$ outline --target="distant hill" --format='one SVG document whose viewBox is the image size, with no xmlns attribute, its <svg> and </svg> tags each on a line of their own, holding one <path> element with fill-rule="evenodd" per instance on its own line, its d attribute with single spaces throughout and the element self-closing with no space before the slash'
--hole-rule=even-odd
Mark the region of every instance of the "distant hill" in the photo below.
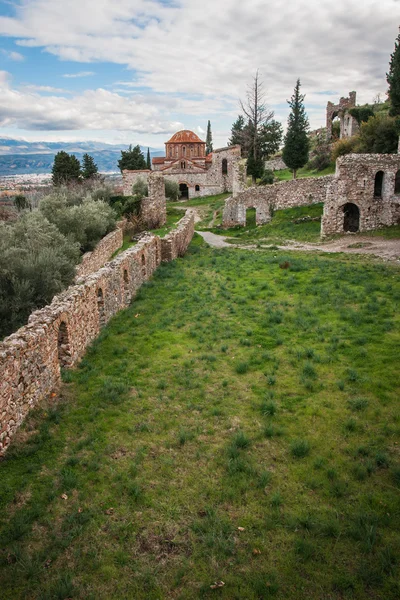
<svg viewBox="0 0 400 600">
<path fill-rule="evenodd" d="M 81 161 L 84 153 L 89 153 L 95 160 L 100 172 L 119 172 L 117 163 L 121 155 L 121 151 L 128 148 L 127 144 L 116 145 L 99 142 L 76 142 L 72 143 L 54 142 L 29 142 L 8 138 L 0 138 L 0 176 L 10 175 L 37 174 L 50 173 L 55 154 L 62 150 L 74 155 Z M 150 148 L 150 156 L 163 156 L 165 152 Z M 147 147 L 141 147 L 143 154 L 147 155 Z"/>
</svg>

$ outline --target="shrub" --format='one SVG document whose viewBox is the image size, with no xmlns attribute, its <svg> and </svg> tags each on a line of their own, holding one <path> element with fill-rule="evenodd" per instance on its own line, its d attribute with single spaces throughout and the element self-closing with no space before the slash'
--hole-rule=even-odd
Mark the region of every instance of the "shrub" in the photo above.
<svg viewBox="0 0 400 600">
<path fill-rule="evenodd" d="M 143 178 L 139 177 L 135 182 L 132 187 L 132 194 L 133 196 L 137 196 L 140 198 L 147 197 L 148 195 L 148 186 L 146 182 Z"/>
<path fill-rule="evenodd" d="M 397 152 L 399 132 L 400 132 L 400 119 L 386 115 L 385 113 L 380 113 L 370 118 L 367 122 L 361 124 L 359 139 L 359 143 L 360 151 L 366 153 L 386 153 L 391 154 Z"/>
<path fill-rule="evenodd" d="M 165 194 L 167 199 L 171 201 L 176 201 L 178 200 L 180 196 L 179 185 L 177 182 L 166 179 L 165 180 Z"/>
<path fill-rule="evenodd" d="M 334 162 L 341 156 L 352 153 L 358 152 L 359 140 L 358 136 L 353 136 L 348 138 L 344 138 L 337 140 L 332 149 L 332 153 L 331 157 Z"/>
<path fill-rule="evenodd" d="M 274 175 L 273 171 L 269 169 L 265 169 L 263 174 L 259 182 L 259 185 L 269 185 L 274 183 Z"/>
<path fill-rule="evenodd" d="M 291 445 L 290 450 L 293 457 L 298 458 L 303 458 L 309 454 L 310 450 L 310 445 L 308 441 L 306 440 L 295 440 Z"/>
</svg>

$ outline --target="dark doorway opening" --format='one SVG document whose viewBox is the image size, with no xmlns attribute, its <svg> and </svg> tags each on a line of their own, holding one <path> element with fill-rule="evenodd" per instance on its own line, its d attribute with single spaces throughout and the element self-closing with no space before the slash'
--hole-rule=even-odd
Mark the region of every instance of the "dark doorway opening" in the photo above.
<svg viewBox="0 0 400 600">
<path fill-rule="evenodd" d="M 394 193 L 396 194 L 400 194 L 400 170 L 398 170 L 395 176 L 395 188 Z"/>
<path fill-rule="evenodd" d="M 182 183 L 180 184 L 179 185 L 180 197 L 183 199 L 188 199 L 189 197 L 189 192 L 187 184 L 183 183 Z"/>
<path fill-rule="evenodd" d="M 248 208 L 246 211 L 246 227 L 250 227 L 251 228 L 256 227 L 256 209 L 254 208 Z"/>
<path fill-rule="evenodd" d="M 346 203 L 343 208 L 344 218 L 344 223 L 343 227 L 344 231 L 349 232 L 355 232 L 359 231 L 359 225 L 360 215 L 359 208 L 355 204 L 351 203 Z"/>
<path fill-rule="evenodd" d="M 378 197 L 376 198 L 382 197 L 384 173 L 383 171 L 378 171 L 376 174 L 375 178 L 374 189 L 374 197 Z"/>
<path fill-rule="evenodd" d="M 225 175 L 228 173 L 228 163 L 226 158 L 225 158 L 223 159 L 222 160 L 222 174 Z"/>
</svg>

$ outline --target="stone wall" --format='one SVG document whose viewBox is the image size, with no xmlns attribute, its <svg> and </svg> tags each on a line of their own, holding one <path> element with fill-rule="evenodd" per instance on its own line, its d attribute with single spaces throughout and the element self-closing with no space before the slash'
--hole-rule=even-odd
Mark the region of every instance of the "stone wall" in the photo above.
<svg viewBox="0 0 400 600">
<path fill-rule="evenodd" d="M 328 187 L 321 226 L 321 236 L 325 236 L 346 231 L 365 231 L 395 224 L 400 223 L 400 189 L 396 191 L 396 175 L 400 168 L 400 157 L 397 153 L 392 155 L 376 154 L 350 154 L 337 159 L 335 177 Z M 382 189 L 380 195 L 376 193 L 376 177 L 379 172 L 383 172 Z M 348 223 L 349 211 L 354 213 L 353 224 L 349 227 Z"/>
<path fill-rule="evenodd" d="M 277 157 L 279 158 L 275 158 L 265 161 L 264 168 L 273 171 L 286 169 L 288 167 L 287 166 L 281 157 Z"/>
<path fill-rule="evenodd" d="M 184 218 L 179 221 L 176 228 L 163 238 L 161 238 L 161 255 L 162 261 L 168 262 L 184 255 L 194 233 L 194 212 L 188 209 Z"/>
<path fill-rule="evenodd" d="M 100 240 L 96 247 L 92 252 L 88 252 L 83 255 L 81 263 L 76 267 L 76 278 L 84 277 L 97 270 L 105 264 L 111 257 L 123 244 L 123 229 L 119 227 Z"/>
<path fill-rule="evenodd" d="M 125 251 L 96 272 L 81 279 L 79 284 L 72 286 L 54 298 L 51 304 L 33 313 L 26 325 L 0 343 L 0 454 L 6 450 L 14 434 L 30 410 L 60 386 L 60 368 L 69 368 L 77 364 L 89 345 L 112 316 L 129 305 L 144 281 L 149 279 L 162 260 L 167 261 L 185 252 L 193 234 L 194 222 L 193 212 L 186 215 L 169 235 L 167 242 L 151 234 L 144 236 L 136 246 Z"/>
<path fill-rule="evenodd" d="M 326 124 L 327 140 L 329 141 L 332 137 L 332 123 L 335 118 L 338 117 L 340 121 L 340 139 L 352 136 L 360 129 L 356 120 L 356 119 L 349 114 L 348 110 L 356 106 L 356 92 L 354 91 L 349 93 L 348 98 L 341 97 L 338 104 L 334 105 L 331 101 L 327 103 L 326 116 Z"/>
<path fill-rule="evenodd" d="M 165 185 L 164 179 L 161 173 L 157 172 L 150 172 L 147 179 L 148 187 L 148 197 L 144 197 L 141 202 L 141 207 L 140 214 L 143 220 L 144 226 L 149 229 L 152 229 L 163 226 L 166 222 L 166 208 Z"/>
<path fill-rule="evenodd" d="M 223 227 L 227 228 L 238 225 L 245 226 L 246 222 L 246 210 L 249 208 L 256 208 L 256 224 L 263 224 L 269 222 L 271 218 L 272 209 L 277 210 L 306 205 L 319 202 L 324 202 L 328 185 L 333 180 L 334 176 L 322 176 L 324 177 L 305 178 L 286 181 L 264 186 L 253 186 L 247 189 L 235 197 L 231 197 L 226 200 L 223 215 Z"/>
</svg>

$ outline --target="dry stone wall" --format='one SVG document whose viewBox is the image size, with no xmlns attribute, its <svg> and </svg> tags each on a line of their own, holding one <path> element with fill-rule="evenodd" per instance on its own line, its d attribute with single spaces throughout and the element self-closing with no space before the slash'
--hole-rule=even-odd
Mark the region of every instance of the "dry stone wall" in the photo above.
<svg viewBox="0 0 400 600">
<path fill-rule="evenodd" d="M 277 210 L 306 205 L 319 202 L 324 202 L 328 185 L 333 180 L 334 176 L 325 176 L 321 177 L 296 179 L 265 186 L 253 186 L 238 194 L 234 197 L 231 197 L 226 200 L 223 214 L 223 225 L 225 228 L 238 225 L 245 226 L 246 222 L 246 210 L 249 208 L 255 208 L 256 212 L 256 222 L 258 225 L 267 223 L 271 220 L 272 209 Z"/>
<path fill-rule="evenodd" d="M 110 233 L 102 239 L 100 241 L 92 252 L 88 252 L 83 255 L 81 263 L 76 267 L 76 278 L 84 277 L 97 270 L 104 265 L 117 250 L 122 246 L 123 240 L 123 230 L 119 226 L 116 230 Z"/>
<path fill-rule="evenodd" d="M 50 395 L 60 384 L 60 368 L 69 368 L 77 364 L 90 344 L 97 336 L 104 325 L 120 310 L 128 306 L 143 283 L 150 278 L 162 260 L 168 261 L 185 252 L 193 235 L 195 217 L 191 213 L 186 215 L 169 235 L 167 243 L 151 233 L 142 238 L 135 247 L 125 251 L 94 273 L 80 279 L 76 285 L 72 286 L 56 297 L 51 304 L 33 313 L 30 317 L 28 324 L 4 340 L 0 345 L 0 454 L 6 450 L 13 436 L 31 408 Z"/>
</svg>

